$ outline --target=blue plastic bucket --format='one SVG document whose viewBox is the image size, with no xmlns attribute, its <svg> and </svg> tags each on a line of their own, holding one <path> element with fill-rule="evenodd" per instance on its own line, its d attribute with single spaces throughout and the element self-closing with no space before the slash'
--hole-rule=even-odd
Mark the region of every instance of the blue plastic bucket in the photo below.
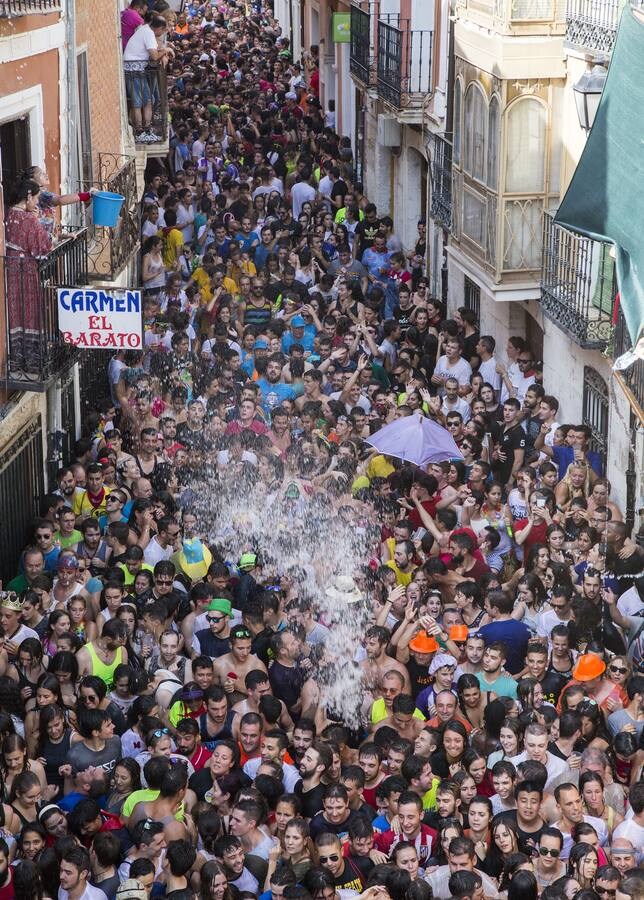
<svg viewBox="0 0 644 900">
<path fill-rule="evenodd" d="M 106 227 L 115 227 L 117 223 L 120 211 L 125 198 L 120 194 L 104 191 L 98 191 L 92 194 L 93 220 L 95 225 Z"/>
</svg>

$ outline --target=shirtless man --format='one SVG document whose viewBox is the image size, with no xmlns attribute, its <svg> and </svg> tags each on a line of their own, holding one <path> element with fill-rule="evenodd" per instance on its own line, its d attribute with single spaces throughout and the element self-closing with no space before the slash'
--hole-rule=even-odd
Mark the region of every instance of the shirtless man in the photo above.
<svg viewBox="0 0 644 900">
<path fill-rule="evenodd" d="M 384 674 L 392 670 L 399 672 L 403 678 L 403 693 L 411 693 L 411 685 L 408 671 L 405 666 L 387 654 L 386 649 L 391 637 L 389 630 L 380 626 L 373 626 L 367 630 L 365 638 L 365 647 L 367 658 L 360 663 L 364 678 L 366 688 L 374 691 L 381 682 Z"/>
<path fill-rule="evenodd" d="M 142 477 L 149 477 L 154 475 L 160 462 L 157 456 L 156 452 L 158 448 L 158 425 L 157 428 L 149 427 L 142 428 L 140 432 L 139 445 L 138 453 L 134 457 L 136 465 Z"/>
<path fill-rule="evenodd" d="M 242 626 L 238 626 L 231 629 L 230 636 L 231 651 L 214 661 L 214 683 L 221 685 L 229 696 L 229 700 L 234 704 L 248 696 L 245 684 L 245 678 L 252 671 L 260 671 L 267 673 L 264 664 L 256 655 L 251 653 L 252 636 L 249 630 Z"/>
<path fill-rule="evenodd" d="M 233 730 L 235 739 L 239 740 L 239 729 L 242 717 L 249 713 L 260 714 L 260 702 L 263 695 L 272 695 L 272 691 L 266 670 L 263 666 L 250 671 L 245 677 L 244 682 L 247 696 L 233 705 L 233 711 L 238 714 L 236 718 Z M 293 727 L 293 722 L 283 702 L 280 701 L 282 712 L 279 719 L 279 727 L 291 734 Z"/>
<path fill-rule="evenodd" d="M 322 391 L 322 383 L 323 379 L 318 370 L 314 369 L 308 369 L 303 376 L 303 383 L 304 393 L 295 400 L 296 409 L 301 413 L 306 403 L 314 402 L 322 404 L 323 409 L 326 410 L 328 405 L 328 398 Z"/>
</svg>

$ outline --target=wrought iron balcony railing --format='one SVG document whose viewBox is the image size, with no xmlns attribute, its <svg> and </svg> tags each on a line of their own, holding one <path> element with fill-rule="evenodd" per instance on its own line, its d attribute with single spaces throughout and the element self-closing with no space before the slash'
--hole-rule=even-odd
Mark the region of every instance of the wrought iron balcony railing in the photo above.
<svg viewBox="0 0 644 900">
<path fill-rule="evenodd" d="M 392 15 L 378 20 L 377 63 L 377 87 L 379 96 L 397 110 L 401 110 L 421 101 L 432 91 L 432 52 L 433 32 L 426 30 L 418 30 L 410 28 L 410 21 L 396 15 Z"/>
<path fill-rule="evenodd" d="M 609 258 L 608 247 L 556 225 L 551 215 L 544 214 L 541 285 L 541 303 L 545 315 L 570 335 L 577 344 L 588 349 L 604 349 L 610 336 L 613 309 L 616 287 L 613 261 Z"/>
<path fill-rule="evenodd" d="M 431 179 L 431 196 L 430 213 L 432 218 L 446 229 L 450 230 L 452 218 L 452 150 L 451 135 L 431 134 L 431 165 L 430 169 Z"/>
<path fill-rule="evenodd" d="M 374 61 L 372 52 L 371 27 L 372 18 L 370 12 L 352 5 L 351 10 L 350 72 L 363 84 L 369 86 L 375 84 Z"/>
<path fill-rule="evenodd" d="M 0 0 L 0 18 L 33 14 L 46 14 L 60 11 L 62 0 Z"/>
<path fill-rule="evenodd" d="M 616 35 L 621 11 L 624 5 L 623 0 L 567 0 L 566 19 L 566 43 L 581 49 L 595 50 L 608 52 L 612 50 Z"/>
<path fill-rule="evenodd" d="M 57 303 L 57 286 L 81 286 L 87 284 L 87 230 L 82 228 L 66 232 L 61 240 L 46 257 L 38 258 L 8 254 L 0 258 L 5 302 L 6 338 L 6 364 L 3 368 L 2 379 L 8 388 L 43 392 L 52 380 L 68 369 L 76 357 L 76 348 L 63 342 L 58 326 Z"/>
<path fill-rule="evenodd" d="M 168 136 L 168 92 L 166 71 L 164 67 L 156 63 L 150 63 L 146 69 L 144 75 L 152 102 L 152 118 L 145 130 L 144 134 L 135 134 L 135 143 L 138 149 L 144 149 L 148 147 L 153 151 L 155 146 L 166 143 Z M 132 109 L 131 98 L 128 98 L 128 108 L 131 115 Z M 130 74 L 126 72 L 126 83 Z"/>
<path fill-rule="evenodd" d="M 633 410 L 640 420 L 644 421 L 644 360 L 638 359 L 627 368 L 622 370 L 618 374 L 629 395 Z M 628 351 L 632 349 L 632 343 L 621 308 L 618 311 L 613 343 L 612 354 L 613 358 L 617 359 Z"/>
<path fill-rule="evenodd" d="M 136 170 L 136 159 L 131 156 L 109 153 L 99 153 L 96 161 L 98 180 L 82 182 L 81 189 L 87 191 L 93 187 L 98 189 L 120 194 L 125 197 L 116 226 L 112 228 L 105 228 L 94 225 L 91 219 L 91 206 L 85 211 L 85 219 L 89 234 L 88 255 L 88 274 L 90 279 L 113 281 L 125 267 L 139 246 L 140 224 L 140 207 L 138 201 Z M 92 160 L 87 158 L 88 171 L 93 171 Z"/>
</svg>

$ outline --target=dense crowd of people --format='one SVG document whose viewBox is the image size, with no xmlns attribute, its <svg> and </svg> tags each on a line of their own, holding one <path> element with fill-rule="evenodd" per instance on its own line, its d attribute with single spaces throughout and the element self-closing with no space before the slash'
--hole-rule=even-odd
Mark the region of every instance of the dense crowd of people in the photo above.
<svg viewBox="0 0 644 900">
<path fill-rule="evenodd" d="M 363 194 L 349 138 L 336 134 L 334 105 L 319 103 L 318 47 L 293 60 L 289 41 L 264 4 L 191 0 L 178 15 L 163 1 L 132 0 L 121 19 L 131 124 L 140 143 L 156 141 L 151 63 L 167 67 L 171 132 L 169 157 L 149 160 L 141 214 L 145 350 L 119 352 L 110 361 L 104 398 L 85 419 L 72 464 L 61 469 L 0 600 L 0 900 L 140 900 L 163 896 L 177 900 L 345 900 L 359 894 L 368 899 L 642 900 L 644 829 L 644 553 L 612 494 L 587 426 L 569 421 L 524 335 L 500 347 L 467 307 L 450 310 L 429 292 L 422 220 L 415 247 L 403 248 L 390 217 Z M 399 418 L 421 414 L 448 431 L 459 451 L 453 458 L 421 468 L 377 452 L 365 440 Z M 78 200 L 41 193 L 32 171 L 22 184 L 18 219 L 30 228 L 44 208 Z"/>
</svg>

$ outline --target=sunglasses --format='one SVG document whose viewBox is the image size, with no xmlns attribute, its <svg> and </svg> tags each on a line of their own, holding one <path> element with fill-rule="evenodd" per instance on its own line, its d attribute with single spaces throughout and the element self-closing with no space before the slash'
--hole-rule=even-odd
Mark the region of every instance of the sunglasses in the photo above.
<svg viewBox="0 0 644 900">
<path fill-rule="evenodd" d="M 539 847 L 539 854 L 543 857 L 549 856 L 553 858 L 559 858 L 561 850 L 557 849 L 550 849 L 543 847 Z"/>
<path fill-rule="evenodd" d="M 319 861 L 321 865 L 327 862 L 338 862 L 341 857 L 337 854 L 333 854 L 328 856 L 319 856 Z"/>
<path fill-rule="evenodd" d="M 155 580 L 158 585 L 172 585 L 173 583 L 173 579 L 168 579 L 156 578 Z"/>
<path fill-rule="evenodd" d="M 612 665 L 610 666 L 609 667 L 610 671 L 617 674 L 623 675 L 627 674 L 628 670 L 627 668 L 613 665 Z"/>
<path fill-rule="evenodd" d="M 218 623 L 222 621 L 227 617 L 224 616 L 206 616 L 207 621 L 211 623 Z"/>
<path fill-rule="evenodd" d="M 153 734 L 153 737 L 158 738 L 160 738 L 164 736 L 169 734 L 169 729 L 167 728 L 157 729 Z"/>
</svg>

